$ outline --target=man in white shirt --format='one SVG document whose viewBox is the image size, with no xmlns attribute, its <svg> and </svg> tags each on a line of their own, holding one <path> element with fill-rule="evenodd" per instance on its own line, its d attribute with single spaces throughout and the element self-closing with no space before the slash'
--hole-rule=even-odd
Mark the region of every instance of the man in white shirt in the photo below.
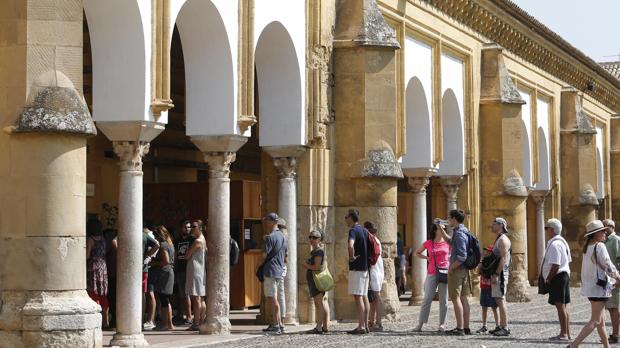
<svg viewBox="0 0 620 348">
<path fill-rule="evenodd" d="M 560 334 L 550 338 L 550 340 L 567 341 L 571 339 L 570 334 L 569 315 L 566 304 L 570 303 L 570 290 L 569 286 L 570 274 L 570 270 L 569 263 L 571 262 L 570 249 L 568 244 L 565 239 L 561 236 L 562 226 L 561 222 L 557 219 L 552 218 L 548 220 L 545 226 L 545 230 L 548 241 L 543 261 L 542 272 L 547 287 L 549 291 L 549 298 L 548 303 L 555 306 L 557 311 L 560 324 Z"/>
</svg>

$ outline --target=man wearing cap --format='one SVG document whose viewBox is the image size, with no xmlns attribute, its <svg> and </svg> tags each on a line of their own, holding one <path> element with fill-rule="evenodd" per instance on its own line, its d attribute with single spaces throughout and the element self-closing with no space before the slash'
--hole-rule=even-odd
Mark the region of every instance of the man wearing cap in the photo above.
<svg viewBox="0 0 620 348">
<path fill-rule="evenodd" d="M 605 305 L 606 309 L 609 311 L 612 325 L 612 333 L 609 337 L 609 343 L 618 343 L 619 339 L 618 338 L 620 326 L 620 314 L 618 309 L 620 300 L 620 292 L 618 287 L 615 287 L 612 292 L 611 296 Z M 612 219 L 603 220 L 603 225 L 608 228 L 607 233 L 607 238 L 604 243 L 609 254 L 611 262 L 618 268 L 620 259 L 620 237 L 615 232 L 615 223 Z"/>
<path fill-rule="evenodd" d="M 348 285 L 348 291 L 354 298 L 358 313 L 358 326 L 353 330 L 349 331 L 350 334 L 364 334 L 368 332 L 367 322 L 370 306 L 367 295 L 369 283 L 368 242 L 368 231 L 359 224 L 359 212 L 355 209 L 349 209 L 345 219 L 346 224 L 349 228 L 348 237 L 349 272 Z"/>
<path fill-rule="evenodd" d="M 280 307 L 277 294 L 279 288 L 283 283 L 283 276 L 287 252 L 287 240 L 283 233 L 278 228 L 277 223 L 279 216 L 275 213 L 268 213 L 263 219 L 263 225 L 266 231 L 271 231 L 265 238 L 264 245 L 265 249 L 263 263 L 264 274 L 263 291 L 267 301 L 270 305 L 272 322 L 264 331 L 270 333 L 277 334 L 281 334 L 284 329 L 280 312 Z"/>
<path fill-rule="evenodd" d="M 496 217 L 491 226 L 493 233 L 497 236 L 494 245 L 492 253 L 499 257 L 498 265 L 495 273 L 491 278 L 491 295 L 496 301 L 499 310 L 500 322 L 499 327 L 490 332 L 496 336 L 508 336 L 511 332 L 507 327 L 507 310 L 505 298 L 509 274 L 509 267 L 511 259 L 510 251 L 511 249 L 511 240 L 505 235 L 508 233 L 506 220 L 500 217 Z"/>
<path fill-rule="evenodd" d="M 567 304 L 570 303 L 570 270 L 569 263 L 572 261 L 570 253 L 570 248 L 565 239 L 561 236 L 562 228 L 562 224 L 558 219 L 552 218 L 547 221 L 545 225 L 546 238 L 548 239 L 542 265 L 542 274 L 549 293 L 548 303 L 555 306 L 560 324 L 560 334 L 556 336 L 551 337 L 550 340 L 561 341 L 566 341 L 570 340 L 570 324 L 569 313 L 567 309 Z"/>
</svg>

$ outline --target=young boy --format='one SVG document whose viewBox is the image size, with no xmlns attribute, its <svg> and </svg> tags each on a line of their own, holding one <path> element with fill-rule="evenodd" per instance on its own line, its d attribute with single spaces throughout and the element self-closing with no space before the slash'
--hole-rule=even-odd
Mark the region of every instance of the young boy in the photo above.
<svg viewBox="0 0 620 348">
<path fill-rule="evenodd" d="M 482 308 L 482 327 L 475 332 L 478 334 L 486 333 L 488 331 L 486 326 L 487 320 L 487 311 L 490 306 L 492 308 L 495 321 L 497 328 L 499 324 L 498 319 L 497 305 L 494 298 L 492 298 L 491 291 L 491 278 L 486 278 L 480 273 L 480 304 Z M 488 245 L 483 251 L 483 257 L 487 256 L 491 253 L 493 249 L 493 245 Z"/>
</svg>

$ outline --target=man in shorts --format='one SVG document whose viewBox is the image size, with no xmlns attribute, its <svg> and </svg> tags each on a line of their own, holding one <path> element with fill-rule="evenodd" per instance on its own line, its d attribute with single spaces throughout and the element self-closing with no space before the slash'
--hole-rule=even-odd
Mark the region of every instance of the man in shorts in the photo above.
<svg viewBox="0 0 620 348">
<path fill-rule="evenodd" d="M 278 293 L 278 288 L 283 286 L 284 279 L 284 271 L 287 253 L 287 240 L 283 233 L 278 228 L 277 222 L 279 217 L 276 213 L 269 213 L 263 219 L 263 224 L 266 231 L 271 231 L 265 238 L 264 247 L 265 249 L 263 262 L 264 268 L 264 276 L 263 289 L 266 300 L 270 305 L 272 324 L 262 331 L 273 334 L 281 334 L 284 330 L 277 293 Z"/>
<path fill-rule="evenodd" d="M 616 286 L 612 291 L 611 296 L 605 305 L 606 308 L 609 312 L 612 325 L 612 333 L 609 337 L 609 343 L 618 343 L 619 339 L 618 337 L 620 326 L 620 315 L 619 311 L 620 293 L 618 286 Z M 603 225 L 608 228 L 607 237 L 605 245 L 611 260 L 616 267 L 619 267 L 620 255 L 620 237 L 615 232 L 615 222 L 610 219 L 603 220 Z"/>
<path fill-rule="evenodd" d="M 569 313 L 567 309 L 567 304 L 570 303 L 570 269 L 569 264 L 571 261 L 570 248 L 565 239 L 561 236 L 562 224 L 558 219 L 552 218 L 547 221 L 545 225 L 545 233 L 548 240 L 545 253 L 543 258 L 542 275 L 549 293 L 549 298 L 548 303 L 555 306 L 560 324 L 560 334 L 549 339 L 553 341 L 570 341 L 570 336 Z"/>
<path fill-rule="evenodd" d="M 353 330 L 349 331 L 350 334 L 364 334 L 368 333 L 367 323 L 370 304 L 367 298 L 369 282 L 368 231 L 359 224 L 359 211 L 355 209 L 349 209 L 345 219 L 346 224 L 349 228 L 348 237 L 349 272 L 348 277 L 348 293 L 353 295 L 358 313 L 358 326 Z"/>
<path fill-rule="evenodd" d="M 448 218 L 448 225 L 452 230 L 452 236 L 450 241 L 452 250 L 449 261 L 448 286 L 448 295 L 453 304 L 457 326 L 452 330 L 446 332 L 447 334 L 461 336 L 470 335 L 471 331 L 469 327 L 470 311 L 468 297 L 471 293 L 471 285 L 468 271 L 463 264 L 467 258 L 467 247 L 469 239 L 469 232 L 463 224 L 465 216 L 464 212 L 460 210 L 450 210 Z M 438 223 L 436 227 L 445 233 L 444 226 Z"/>
<path fill-rule="evenodd" d="M 507 318 L 506 293 L 509 276 L 509 267 L 511 259 L 511 242 L 507 235 L 507 222 L 504 218 L 496 217 L 491 225 L 492 232 L 496 235 L 496 239 L 494 245 L 492 253 L 496 255 L 499 259 L 498 265 L 495 273 L 491 278 L 491 295 L 496 301 L 499 312 L 500 323 L 499 327 L 489 332 L 496 336 L 506 336 L 510 335 L 510 331 L 507 327 Z"/>
</svg>

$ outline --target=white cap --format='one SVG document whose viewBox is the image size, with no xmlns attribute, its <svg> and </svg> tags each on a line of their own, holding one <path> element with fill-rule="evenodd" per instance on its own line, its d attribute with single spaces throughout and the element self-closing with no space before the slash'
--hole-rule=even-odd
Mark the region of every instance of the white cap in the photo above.
<svg viewBox="0 0 620 348">
<path fill-rule="evenodd" d="M 557 233 L 557 235 L 561 234 L 562 230 L 562 224 L 560 220 L 553 218 L 552 218 L 548 220 L 545 225 L 545 228 L 553 228 L 556 235 Z"/>
</svg>

